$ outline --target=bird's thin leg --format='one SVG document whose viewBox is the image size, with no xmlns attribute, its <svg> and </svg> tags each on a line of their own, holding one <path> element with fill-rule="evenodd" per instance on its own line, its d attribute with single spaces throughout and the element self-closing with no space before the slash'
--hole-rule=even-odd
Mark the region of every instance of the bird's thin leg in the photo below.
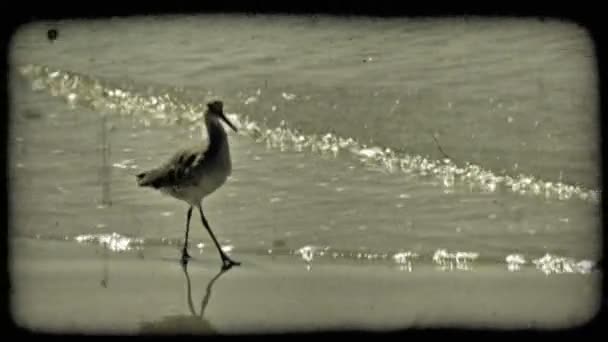
<svg viewBox="0 0 608 342">
<path fill-rule="evenodd" d="M 222 259 L 223 265 L 222 269 L 228 269 L 234 265 L 238 266 L 240 263 L 233 260 L 228 257 L 223 251 L 211 229 L 203 213 L 202 206 L 200 203 L 199 206 L 198 206 L 202 221 L 205 227 L 209 233 L 215 244 Z"/>
<path fill-rule="evenodd" d="M 187 220 L 185 237 L 184 244 L 182 252 L 182 264 L 186 264 L 190 256 L 187 251 L 188 247 L 188 238 L 190 221 L 193 208 L 190 206 L 187 212 Z"/>
</svg>

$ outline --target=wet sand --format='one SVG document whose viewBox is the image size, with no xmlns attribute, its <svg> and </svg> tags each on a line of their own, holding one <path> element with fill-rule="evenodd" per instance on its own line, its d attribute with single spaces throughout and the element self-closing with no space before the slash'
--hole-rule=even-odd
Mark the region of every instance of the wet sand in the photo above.
<svg viewBox="0 0 608 342">
<path fill-rule="evenodd" d="M 326 261 L 314 263 L 308 272 L 304 261 L 292 256 L 272 256 L 232 253 L 243 265 L 218 275 L 219 261 L 215 252 L 207 250 L 204 254 L 194 254 L 185 274 L 178 262 L 178 247 L 151 247 L 142 252 L 108 253 L 98 246 L 82 245 L 72 242 L 13 239 L 11 243 L 10 277 L 11 283 L 11 307 L 14 320 L 21 327 L 43 332 L 111 334 L 167 333 L 211 333 L 234 334 L 299 332 L 351 329 L 381 331 L 418 327 L 425 328 L 449 327 L 470 328 L 569 328 L 585 323 L 597 313 L 600 297 L 600 274 L 584 275 L 563 274 L 547 276 L 533 269 L 513 273 L 505 270 L 504 265 L 478 266 L 472 271 L 441 272 L 429 265 L 414 268 L 413 272 L 402 271 L 388 264 L 368 265 L 344 262 Z"/>
</svg>

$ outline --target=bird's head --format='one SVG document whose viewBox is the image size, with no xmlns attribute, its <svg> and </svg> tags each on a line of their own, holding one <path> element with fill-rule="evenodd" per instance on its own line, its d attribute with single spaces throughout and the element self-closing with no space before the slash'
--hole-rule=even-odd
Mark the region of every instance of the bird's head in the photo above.
<svg viewBox="0 0 608 342">
<path fill-rule="evenodd" d="M 223 112 L 223 102 L 219 100 L 213 100 L 215 101 L 208 102 L 207 105 L 207 115 L 218 118 L 222 120 L 232 129 L 236 132 L 238 131 L 234 124 L 230 122 Z"/>
</svg>

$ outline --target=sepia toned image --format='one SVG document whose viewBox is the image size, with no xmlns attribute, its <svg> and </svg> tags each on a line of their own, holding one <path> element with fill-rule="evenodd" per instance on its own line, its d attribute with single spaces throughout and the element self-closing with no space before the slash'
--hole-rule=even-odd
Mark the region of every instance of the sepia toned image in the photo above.
<svg viewBox="0 0 608 342">
<path fill-rule="evenodd" d="M 595 47 L 584 26 L 558 19 L 459 17 L 394 17 L 203 14 L 35 21 L 17 28 L 10 42 L 8 167 L 10 315 L 17 326 L 33 332 L 104 334 L 244 334 L 334 331 L 397 331 L 415 328 L 516 329 L 563 329 L 585 325 L 599 312 L 601 297 L 602 258 L 599 97 Z"/>
</svg>

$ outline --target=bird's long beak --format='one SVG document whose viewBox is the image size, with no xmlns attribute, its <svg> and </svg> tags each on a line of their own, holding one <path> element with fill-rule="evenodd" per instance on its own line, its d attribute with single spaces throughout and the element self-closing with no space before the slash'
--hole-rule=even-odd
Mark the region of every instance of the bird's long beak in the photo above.
<svg viewBox="0 0 608 342">
<path fill-rule="evenodd" d="M 219 116 L 222 120 L 236 132 L 238 132 L 238 130 L 228 119 L 222 111 Z"/>
</svg>

